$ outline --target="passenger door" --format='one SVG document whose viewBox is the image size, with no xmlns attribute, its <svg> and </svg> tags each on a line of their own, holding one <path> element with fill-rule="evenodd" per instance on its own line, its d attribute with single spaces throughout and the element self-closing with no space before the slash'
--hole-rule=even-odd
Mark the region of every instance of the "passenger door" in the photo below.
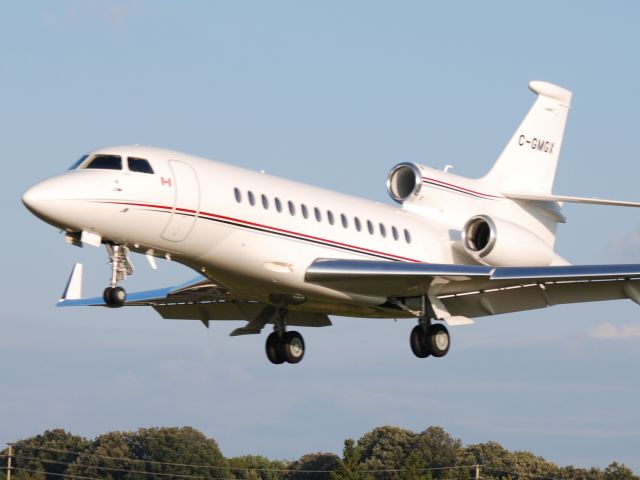
<svg viewBox="0 0 640 480">
<path fill-rule="evenodd" d="M 169 160 L 169 165 L 173 174 L 174 203 L 172 212 L 168 223 L 162 233 L 162 237 L 167 240 L 175 242 L 180 242 L 186 239 L 192 230 L 196 221 L 199 212 L 200 204 L 200 190 L 197 176 L 192 166 L 185 162 L 174 160 Z"/>
</svg>

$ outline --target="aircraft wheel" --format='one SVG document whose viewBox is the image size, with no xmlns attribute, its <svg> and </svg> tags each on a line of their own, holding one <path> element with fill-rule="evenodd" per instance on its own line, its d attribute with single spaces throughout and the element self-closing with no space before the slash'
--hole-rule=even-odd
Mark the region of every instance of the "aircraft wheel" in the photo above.
<svg viewBox="0 0 640 480">
<path fill-rule="evenodd" d="M 290 331 L 285 333 L 282 339 L 282 350 L 283 356 L 288 363 L 293 364 L 299 363 L 304 356 L 305 350 L 305 344 L 302 335 L 296 331 Z"/>
<path fill-rule="evenodd" d="M 429 345 L 427 340 L 426 329 L 421 325 L 416 325 L 411 332 L 410 337 L 410 343 L 412 351 L 416 357 L 421 358 L 427 358 L 430 354 Z"/>
<path fill-rule="evenodd" d="M 285 359 L 282 347 L 281 340 L 277 332 L 272 332 L 267 338 L 265 348 L 267 356 L 270 362 L 274 364 L 280 364 L 284 363 Z"/>
<path fill-rule="evenodd" d="M 104 290 L 103 297 L 106 304 L 112 307 L 120 307 L 125 303 L 126 299 L 126 291 L 121 287 L 109 287 Z"/>
<path fill-rule="evenodd" d="M 427 338 L 427 342 L 432 355 L 435 357 L 442 357 L 446 355 L 449 350 L 450 344 L 450 336 L 446 327 L 442 324 L 434 324 L 429 327 Z"/>
</svg>

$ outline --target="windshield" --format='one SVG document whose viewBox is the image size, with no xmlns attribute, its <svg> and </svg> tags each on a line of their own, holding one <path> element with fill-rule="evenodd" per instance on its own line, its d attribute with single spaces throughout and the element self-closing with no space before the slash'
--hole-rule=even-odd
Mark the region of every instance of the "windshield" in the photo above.
<svg viewBox="0 0 640 480">
<path fill-rule="evenodd" d="M 88 155 L 83 155 L 83 156 L 71 165 L 68 170 L 73 170 L 77 168 L 82 162 L 88 158 Z"/>
<path fill-rule="evenodd" d="M 97 155 L 83 168 L 90 169 L 99 169 L 118 170 L 122 170 L 122 161 L 120 156 L 116 155 Z"/>
</svg>

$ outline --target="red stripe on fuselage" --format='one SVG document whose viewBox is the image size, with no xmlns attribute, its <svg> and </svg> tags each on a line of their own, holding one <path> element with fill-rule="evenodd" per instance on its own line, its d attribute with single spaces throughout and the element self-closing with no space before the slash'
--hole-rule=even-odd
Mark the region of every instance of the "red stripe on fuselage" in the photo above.
<svg viewBox="0 0 640 480">
<path fill-rule="evenodd" d="M 454 188 L 473 194 L 485 197 L 492 198 L 503 198 L 505 197 L 487 194 L 462 187 L 452 184 L 439 180 L 427 177 L 422 177 L 423 180 L 429 181 L 449 187 Z"/>
<path fill-rule="evenodd" d="M 240 223 L 245 225 L 267 229 L 272 231 L 295 236 L 301 239 L 306 239 L 319 241 L 331 244 L 340 247 L 355 249 L 364 253 L 368 253 L 387 256 L 400 260 L 419 263 L 420 260 L 410 258 L 388 253 L 344 243 L 333 240 L 288 230 L 280 228 L 222 215 L 202 211 L 198 212 L 190 209 L 178 208 L 174 210 L 180 212 L 203 216 Z M 116 202 L 108 201 L 101 203 L 106 203 L 118 205 L 124 205 L 160 209 L 168 211 L 172 211 L 173 207 L 161 205 L 130 202 Z"/>
</svg>

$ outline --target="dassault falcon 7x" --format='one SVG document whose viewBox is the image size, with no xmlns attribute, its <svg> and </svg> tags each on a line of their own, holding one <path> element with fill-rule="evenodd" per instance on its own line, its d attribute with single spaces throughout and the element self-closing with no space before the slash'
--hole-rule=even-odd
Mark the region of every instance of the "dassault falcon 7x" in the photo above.
<svg viewBox="0 0 640 480">
<path fill-rule="evenodd" d="M 328 315 L 380 318 L 412 318 L 417 321 L 410 335 L 410 346 L 416 357 L 443 357 L 451 345 L 446 325 L 471 324 L 472 318 L 546 307 L 559 304 L 629 298 L 640 305 L 640 265 L 571 265 L 554 251 L 556 226 L 566 220 L 560 210 L 563 202 L 639 207 L 640 203 L 556 195 L 551 193 L 572 93 L 553 84 L 533 80 L 528 86 L 538 97 L 489 173 L 473 180 L 413 163 L 401 163 L 392 168 L 387 179 L 388 193 L 400 207 L 389 206 L 166 149 L 134 145 L 102 148 L 82 156 L 67 172 L 37 184 L 24 193 L 23 202 L 37 217 L 66 232 L 66 240 L 73 245 L 105 246 L 111 263 L 111 279 L 102 297 L 82 298 L 82 264 L 75 265 L 58 306 L 151 306 L 165 319 L 197 319 L 207 325 L 214 320 L 243 320 L 248 322 L 230 335 L 258 334 L 268 323 L 274 326 L 266 341 L 267 358 L 275 364 L 300 362 L 306 348 L 302 336 L 288 326 L 318 327 L 331 325 Z M 133 272 L 129 257 L 130 251 L 146 255 L 153 267 L 156 257 L 174 260 L 200 273 L 194 280 L 174 287 L 129 294 L 118 284 Z"/>
</svg>

